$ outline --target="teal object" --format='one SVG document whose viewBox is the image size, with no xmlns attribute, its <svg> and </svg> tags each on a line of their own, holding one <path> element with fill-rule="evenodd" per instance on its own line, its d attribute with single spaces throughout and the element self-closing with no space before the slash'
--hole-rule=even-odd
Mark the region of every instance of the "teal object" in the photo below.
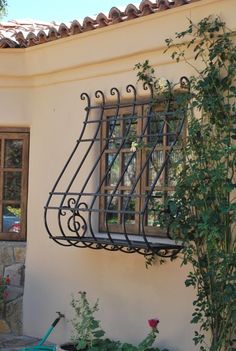
<svg viewBox="0 0 236 351">
<path fill-rule="evenodd" d="M 31 347 L 27 347 L 20 350 L 21 351 L 56 351 L 56 346 L 54 345 L 45 346 L 43 345 L 53 330 L 60 320 L 62 318 L 64 318 L 64 315 L 59 312 L 56 313 L 58 313 L 58 317 L 57 317 L 49 328 L 46 332 L 42 339 L 41 339 L 37 345 Z"/>
</svg>

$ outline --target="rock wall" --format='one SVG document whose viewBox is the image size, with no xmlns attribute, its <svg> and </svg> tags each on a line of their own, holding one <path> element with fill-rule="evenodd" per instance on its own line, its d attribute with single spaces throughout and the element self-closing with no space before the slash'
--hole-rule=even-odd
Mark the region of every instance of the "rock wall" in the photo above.
<svg viewBox="0 0 236 351">
<path fill-rule="evenodd" d="M 6 276 L 10 276 L 10 284 L 8 288 L 6 301 L 5 301 L 3 309 L 0 313 L 0 333 L 12 333 L 18 335 L 22 335 L 22 306 L 23 302 L 24 282 L 25 261 L 26 249 L 26 242 L 0 242 L 0 274 Z"/>
</svg>

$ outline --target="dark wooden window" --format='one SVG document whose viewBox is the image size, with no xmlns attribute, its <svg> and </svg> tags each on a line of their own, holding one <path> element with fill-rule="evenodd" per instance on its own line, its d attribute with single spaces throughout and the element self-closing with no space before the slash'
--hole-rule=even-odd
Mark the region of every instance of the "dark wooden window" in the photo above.
<svg viewBox="0 0 236 351">
<path fill-rule="evenodd" d="M 29 135 L 29 131 L 28 128 L 0 128 L 0 240 L 26 240 L 26 222 L 27 200 L 28 174 Z"/>
<path fill-rule="evenodd" d="M 166 235 L 160 227 L 157 208 L 161 204 L 165 203 L 169 194 L 174 191 L 175 183 L 173 175 L 173 169 L 171 165 L 174 159 L 178 158 L 179 148 L 177 143 L 173 151 L 171 150 L 180 124 L 180 120 L 175 112 L 175 108 L 168 112 L 163 110 L 163 105 L 159 103 L 159 106 L 151 110 L 145 105 L 135 106 L 135 113 L 132 107 L 128 108 L 121 108 L 118 113 L 115 109 L 105 113 L 106 122 L 103 123 L 101 141 L 102 139 L 102 150 L 108 137 L 109 143 L 102 157 L 101 164 L 101 179 L 105 178 L 101 191 L 105 195 L 100 200 L 100 207 L 105 210 L 100 213 L 100 230 L 106 232 L 129 233 L 138 234 L 142 232 L 144 227 L 146 234 L 155 235 Z M 147 202 L 147 211 L 142 210 Z M 185 127 L 182 130 L 182 137 L 185 133 Z M 168 162 L 164 161 L 168 158 Z"/>
</svg>

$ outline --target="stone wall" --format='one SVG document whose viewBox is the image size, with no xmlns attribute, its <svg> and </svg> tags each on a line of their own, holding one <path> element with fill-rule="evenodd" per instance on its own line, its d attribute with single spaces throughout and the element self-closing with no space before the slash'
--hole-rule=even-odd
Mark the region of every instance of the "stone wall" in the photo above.
<svg viewBox="0 0 236 351">
<path fill-rule="evenodd" d="M 6 276 L 10 276 L 10 284 L 8 288 L 7 296 L 5 304 L 3 309 L 0 313 L 0 333 L 12 333 L 18 335 L 22 334 L 22 307 L 23 301 L 24 281 L 25 261 L 26 247 L 26 243 L 22 242 L 0 242 L 0 274 Z"/>
</svg>

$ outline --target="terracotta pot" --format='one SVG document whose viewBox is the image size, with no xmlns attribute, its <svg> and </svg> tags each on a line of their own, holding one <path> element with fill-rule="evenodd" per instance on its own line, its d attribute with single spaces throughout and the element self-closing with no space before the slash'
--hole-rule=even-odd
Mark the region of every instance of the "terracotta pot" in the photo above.
<svg viewBox="0 0 236 351">
<path fill-rule="evenodd" d="M 62 344 L 58 349 L 59 350 L 72 351 L 76 351 L 76 349 L 73 345 L 72 343 L 64 343 L 66 344 Z"/>
<path fill-rule="evenodd" d="M 56 349 L 59 351 L 76 351 L 76 350 L 75 346 L 71 343 L 64 343 L 66 344 L 62 344 L 59 348 Z M 88 350 L 86 349 L 84 349 L 84 351 Z"/>
</svg>

